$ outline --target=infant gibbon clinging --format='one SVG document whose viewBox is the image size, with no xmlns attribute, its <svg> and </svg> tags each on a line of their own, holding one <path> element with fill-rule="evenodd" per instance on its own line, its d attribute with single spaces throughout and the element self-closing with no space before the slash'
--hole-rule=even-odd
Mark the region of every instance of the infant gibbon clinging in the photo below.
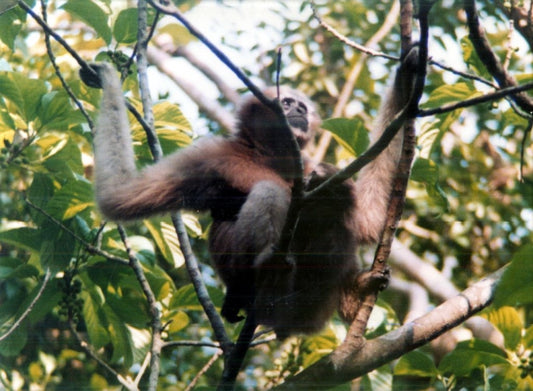
<svg viewBox="0 0 533 391">
<path fill-rule="evenodd" d="M 231 323 L 240 320 L 239 312 L 253 310 L 257 323 L 273 327 L 280 338 L 297 333 L 309 333 L 319 331 L 337 308 L 344 321 L 352 322 L 356 310 L 353 295 L 359 271 L 355 253 L 358 245 L 377 242 L 382 231 L 393 178 L 401 150 L 402 136 L 400 132 L 383 153 L 360 172 L 356 182 L 349 180 L 330 187 L 325 195 L 304 204 L 300 211 L 290 248 L 291 266 L 280 268 L 269 256 L 277 243 L 286 218 L 294 178 L 298 170 L 289 154 L 280 119 L 269 109 L 252 96 L 245 99 L 237 114 L 237 131 L 229 137 L 205 137 L 137 173 L 135 165 L 129 125 L 119 79 L 113 65 L 103 63 L 92 66 L 99 79 L 86 70 L 79 72 L 87 85 L 103 87 L 103 95 L 94 138 L 96 197 L 100 209 L 107 218 L 118 221 L 142 218 L 158 213 L 181 209 L 210 211 L 213 220 L 209 240 L 209 247 L 215 266 L 227 289 L 221 314 Z M 411 92 L 416 67 L 417 51 L 412 49 L 400 67 L 394 84 L 385 98 L 370 138 L 375 141 L 393 117 L 407 101 Z M 279 98 L 290 126 L 301 148 L 310 140 L 321 122 L 313 105 L 304 95 L 283 87 Z M 304 158 L 306 190 L 313 189 L 338 170 L 327 163 L 316 164 Z M 276 88 L 264 91 L 269 98 L 276 98 Z"/>
</svg>

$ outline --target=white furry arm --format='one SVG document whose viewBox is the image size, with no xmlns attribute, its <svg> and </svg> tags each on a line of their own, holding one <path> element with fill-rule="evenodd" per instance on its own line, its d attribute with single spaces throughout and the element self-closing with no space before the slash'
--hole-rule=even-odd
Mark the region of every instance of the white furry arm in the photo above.
<svg viewBox="0 0 533 391">
<path fill-rule="evenodd" d="M 105 202 L 114 196 L 121 186 L 129 182 L 136 172 L 129 124 L 120 81 L 113 66 L 107 63 L 100 63 L 97 68 L 103 90 L 103 94 L 94 139 L 96 198 L 99 205 L 105 214 Z"/>
<path fill-rule="evenodd" d="M 355 225 L 359 243 L 373 243 L 379 240 L 386 217 L 392 185 L 402 148 L 403 130 L 399 131 L 385 150 L 372 162 L 362 169 L 356 182 L 356 208 Z M 394 117 L 409 100 L 416 75 L 416 66 L 418 59 L 418 49 L 415 45 L 407 54 L 397 72 L 394 83 L 388 92 L 381 107 L 370 136 L 372 143 L 378 140 Z"/>
</svg>

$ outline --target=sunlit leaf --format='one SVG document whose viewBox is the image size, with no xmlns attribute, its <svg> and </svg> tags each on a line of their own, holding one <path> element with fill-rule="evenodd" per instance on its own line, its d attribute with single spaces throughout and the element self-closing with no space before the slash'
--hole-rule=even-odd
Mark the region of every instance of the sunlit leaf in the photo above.
<svg viewBox="0 0 533 391">
<path fill-rule="evenodd" d="M 413 351 L 406 354 L 401 357 L 394 369 L 394 375 L 400 375 L 426 377 L 432 378 L 438 375 L 438 371 L 432 359 L 427 355 L 418 351 Z"/>
<path fill-rule="evenodd" d="M 40 105 L 41 98 L 47 91 L 44 81 L 36 79 L 31 79 L 24 75 L 14 72 L 5 72 L 0 72 L 0 95 L 12 102 L 16 109 L 16 111 L 27 123 L 35 118 Z"/>
<path fill-rule="evenodd" d="M 108 24 L 108 17 L 102 9 L 91 0 L 70 0 L 65 4 L 61 8 L 68 12 L 76 18 L 81 20 L 94 29 L 100 37 L 102 37 L 108 45 L 111 41 L 112 34 Z"/>
<path fill-rule="evenodd" d="M 521 335 L 523 327 L 523 323 L 518 312 L 514 307 L 505 306 L 488 312 L 484 315 L 489 321 L 501 331 L 504 337 L 505 346 L 512 350 L 516 349 L 521 339 Z"/>
<path fill-rule="evenodd" d="M 113 29 L 113 34 L 118 43 L 130 44 L 135 42 L 137 38 L 137 34 L 138 30 L 137 26 L 138 24 L 138 12 L 137 8 L 130 8 L 121 11 L 118 16 L 114 24 Z"/>
<path fill-rule="evenodd" d="M 470 340 L 458 344 L 455 350 L 450 353 L 443 358 L 438 368 L 443 374 L 450 375 L 454 375 L 460 377 L 465 376 L 475 369 L 483 366 L 487 367 L 500 364 L 509 365 L 504 352 L 488 342 L 480 340 Z"/>
<path fill-rule="evenodd" d="M 530 261 L 533 259 L 533 245 L 529 244 L 519 249 L 513 256 L 512 261 L 509 266 L 505 271 L 499 284 L 496 290 L 494 303 L 496 307 L 508 305 L 513 306 L 529 304 L 533 303 L 533 272 L 533 262 Z"/>
<path fill-rule="evenodd" d="M 368 133 L 365 128 L 362 120 L 358 118 L 353 119 L 339 118 L 333 118 L 324 121 L 322 124 L 322 128 L 330 131 L 335 139 L 340 144 L 353 156 L 357 156 L 364 152 L 368 147 L 369 141 Z"/>
</svg>

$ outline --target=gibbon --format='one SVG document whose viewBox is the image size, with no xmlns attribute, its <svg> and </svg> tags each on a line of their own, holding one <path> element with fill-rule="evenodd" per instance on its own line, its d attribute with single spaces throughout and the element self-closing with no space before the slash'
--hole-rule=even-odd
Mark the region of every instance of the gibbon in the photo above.
<svg viewBox="0 0 533 391">
<path fill-rule="evenodd" d="M 128 120 L 120 82 L 114 67 L 106 63 L 91 65 L 98 78 L 86 69 L 79 72 L 87 85 L 104 88 L 94 139 L 96 201 L 105 218 L 118 221 L 143 218 L 158 213 L 181 209 L 210 211 L 212 220 L 209 238 L 209 248 L 216 270 L 228 289 L 221 313 L 230 323 L 242 320 L 241 310 L 253 311 L 257 323 L 273 327 L 278 337 L 283 338 L 296 333 L 311 333 L 320 330 L 337 308 L 344 321 L 352 322 L 357 306 L 354 295 L 362 278 L 356 257 L 356 246 L 379 241 L 384 222 L 393 178 L 401 150 L 402 136 L 400 132 L 383 153 L 360 172 L 356 181 L 349 180 L 331 187 L 320 197 L 304 204 L 299 213 L 289 250 L 291 260 L 281 266 L 273 255 L 285 221 L 290 202 L 293 181 L 298 169 L 289 155 L 284 128 L 276 115 L 253 96 L 245 98 L 238 111 L 236 131 L 229 137 L 205 137 L 139 172 L 136 170 Z M 312 102 L 299 92 L 282 87 L 279 99 L 289 124 L 300 147 L 305 147 L 320 125 L 320 119 Z M 410 95 L 416 67 L 417 50 L 411 50 L 400 67 L 393 85 L 383 103 L 371 135 L 372 140 L 379 138 L 388 123 L 407 101 Z M 303 158 L 306 191 L 313 189 L 337 171 L 335 167 L 325 163 L 314 164 L 310 159 Z M 276 89 L 272 88 L 265 90 L 266 97 L 276 98 Z"/>
</svg>

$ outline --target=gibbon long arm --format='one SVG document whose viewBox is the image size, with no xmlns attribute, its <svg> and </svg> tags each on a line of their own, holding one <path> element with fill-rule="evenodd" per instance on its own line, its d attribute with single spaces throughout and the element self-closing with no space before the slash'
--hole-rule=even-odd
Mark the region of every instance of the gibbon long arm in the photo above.
<svg viewBox="0 0 533 391">
<path fill-rule="evenodd" d="M 103 214 L 110 219 L 122 221 L 149 216 L 158 213 L 185 208 L 199 210 L 207 210 L 219 207 L 224 202 L 235 202 L 232 198 L 244 197 L 259 180 L 271 181 L 288 189 L 287 183 L 277 174 L 260 160 L 249 159 L 249 151 L 241 145 L 218 137 L 207 138 L 195 143 L 188 148 L 138 172 L 135 165 L 130 128 L 120 82 L 115 69 L 111 64 L 104 63 L 93 66 L 100 78 L 98 83 L 103 89 L 103 93 L 94 141 L 95 147 L 95 166 L 96 200 Z"/>
</svg>

